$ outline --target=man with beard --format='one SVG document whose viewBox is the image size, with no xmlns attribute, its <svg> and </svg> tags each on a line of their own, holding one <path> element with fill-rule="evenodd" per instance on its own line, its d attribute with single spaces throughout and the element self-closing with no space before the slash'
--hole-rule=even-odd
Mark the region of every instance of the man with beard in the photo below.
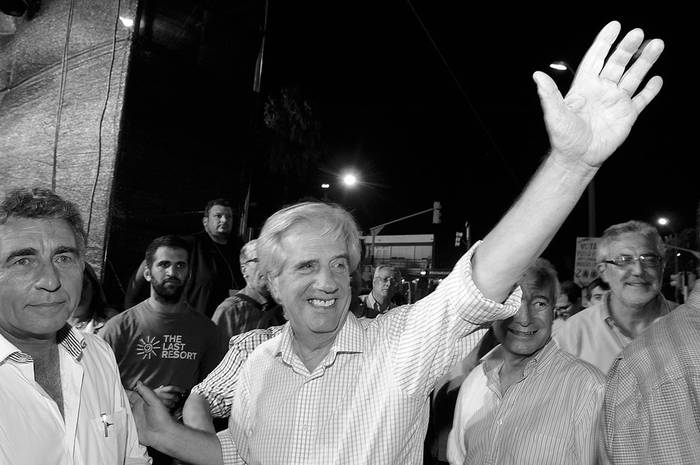
<svg viewBox="0 0 700 465">
<path fill-rule="evenodd" d="M 216 327 L 206 316 L 194 311 L 182 297 L 184 288 L 189 277 L 189 249 L 186 241 L 177 236 L 168 235 L 157 238 L 147 247 L 145 258 L 144 277 L 151 287 L 150 298 L 109 320 L 100 334 L 113 349 L 116 356 L 122 382 L 130 398 L 135 394 L 130 390 L 140 380 L 155 391 L 162 403 L 174 413 L 178 413 L 189 389 L 203 379 L 217 365 L 222 356 Z M 161 460 L 157 451 L 151 451 L 156 464 L 169 463 L 169 459 Z"/>
<path fill-rule="evenodd" d="M 243 242 L 236 234 L 231 234 L 233 226 L 233 213 L 230 204 L 227 200 L 219 198 L 210 201 L 206 204 L 202 221 L 204 230 L 182 238 L 188 243 L 190 276 L 184 287 L 183 298 L 197 311 L 211 317 L 219 304 L 230 295 L 233 290 L 240 289 L 244 283 L 239 267 L 238 255 Z M 143 270 L 146 265 L 144 260 L 134 273 L 129 283 L 124 302 L 124 308 L 130 308 L 149 296 L 150 289 L 148 282 L 144 279 Z"/>
</svg>

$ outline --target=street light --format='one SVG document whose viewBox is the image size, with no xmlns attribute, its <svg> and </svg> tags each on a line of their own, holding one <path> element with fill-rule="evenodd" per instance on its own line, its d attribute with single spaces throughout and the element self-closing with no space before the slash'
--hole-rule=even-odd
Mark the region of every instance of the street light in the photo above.
<svg viewBox="0 0 700 465">
<path fill-rule="evenodd" d="M 597 229 L 596 224 L 596 212 L 595 189 L 594 177 L 589 183 L 587 187 L 588 225 L 588 237 L 596 237 L 596 233 Z M 549 64 L 550 68 L 560 72 L 568 71 L 567 72 L 571 73 L 572 80 L 575 76 L 575 71 L 566 61 L 560 60 L 561 61 L 556 61 Z"/>
<path fill-rule="evenodd" d="M 664 217 L 661 217 L 657 218 L 657 224 L 661 226 L 668 226 L 670 222 L 668 218 Z"/>
<path fill-rule="evenodd" d="M 358 179 L 357 176 L 353 173 L 347 173 L 342 176 L 342 181 L 345 186 L 349 187 L 353 187 L 358 183 Z"/>
<path fill-rule="evenodd" d="M 569 65 L 562 61 L 558 61 L 556 62 L 550 63 L 549 67 L 558 71 L 565 71 L 570 70 Z"/>
</svg>

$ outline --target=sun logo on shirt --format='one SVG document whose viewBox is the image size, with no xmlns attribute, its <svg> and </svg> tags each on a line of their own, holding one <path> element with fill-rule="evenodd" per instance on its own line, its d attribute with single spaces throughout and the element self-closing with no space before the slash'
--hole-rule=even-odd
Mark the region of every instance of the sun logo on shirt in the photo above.
<svg viewBox="0 0 700 465">
<path fill-rule="evenodd" d="M 146 336 L 145 341 L 142 337 L 138 342 L 136 351 L 138 355 L 142 356 L 144 360 L 145 359 L 151 359 L 152 357 L 157 355 L 156 351 L 160 349 L 160 342 L 154 337 L 150 337 Z"/>
</svg>

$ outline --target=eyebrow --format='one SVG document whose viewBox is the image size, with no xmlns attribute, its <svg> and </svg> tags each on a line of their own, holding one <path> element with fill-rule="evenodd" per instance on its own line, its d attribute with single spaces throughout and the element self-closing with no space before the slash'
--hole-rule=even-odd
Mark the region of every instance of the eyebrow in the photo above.
<svg viewBox="0 0 700 465">
<path fill-rule="evenodd" d="M 10 253 L 6 259 L 6 263 L 7 262 L 17 257 L 32 256 L 39 255 L 38 249 L 33 248 L 29 247 L 16 250 Z M 68 246 L 59 246 L 54 250 L 53 255 L 68 253 L 79 255 L 79 251 L 76 247 Z"/>
<path fill-rule="evenodd" d="M 66 246 L 60 246 L 58 247 L 57 247 L 53 254 L 55 255 L 57 254 L 72 253 L 76 255 L 79 255 L 79 251 L 76 247 Z"/>
<path fill-rule="evenodd" d="M 32 248 L 22 248 L 24 249 L 19 249 L 14 251 L 10 253 L 6 259 L 6 263 L 13 259 L 17 257 L 27 256 L 38 255 L 38 251 L 36 249 Z"/>
</svg>

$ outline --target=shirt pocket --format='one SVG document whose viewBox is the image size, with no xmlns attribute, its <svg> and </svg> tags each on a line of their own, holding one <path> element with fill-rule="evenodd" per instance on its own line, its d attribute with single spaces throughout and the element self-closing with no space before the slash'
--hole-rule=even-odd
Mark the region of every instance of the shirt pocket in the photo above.
<svg viewBox="0 0 700 465">
<path fill-rule="evenodd" d="M 96 438 L 95 442 L 98 446 L 98 455 L 104 464 L 123 464 L 125 459 L 126 446 L 127 440 L 127 421 L 126 410 L 122 408 L 110 413 L 106 412 L 91 420 L 93 432 Z"/>
</svg>

